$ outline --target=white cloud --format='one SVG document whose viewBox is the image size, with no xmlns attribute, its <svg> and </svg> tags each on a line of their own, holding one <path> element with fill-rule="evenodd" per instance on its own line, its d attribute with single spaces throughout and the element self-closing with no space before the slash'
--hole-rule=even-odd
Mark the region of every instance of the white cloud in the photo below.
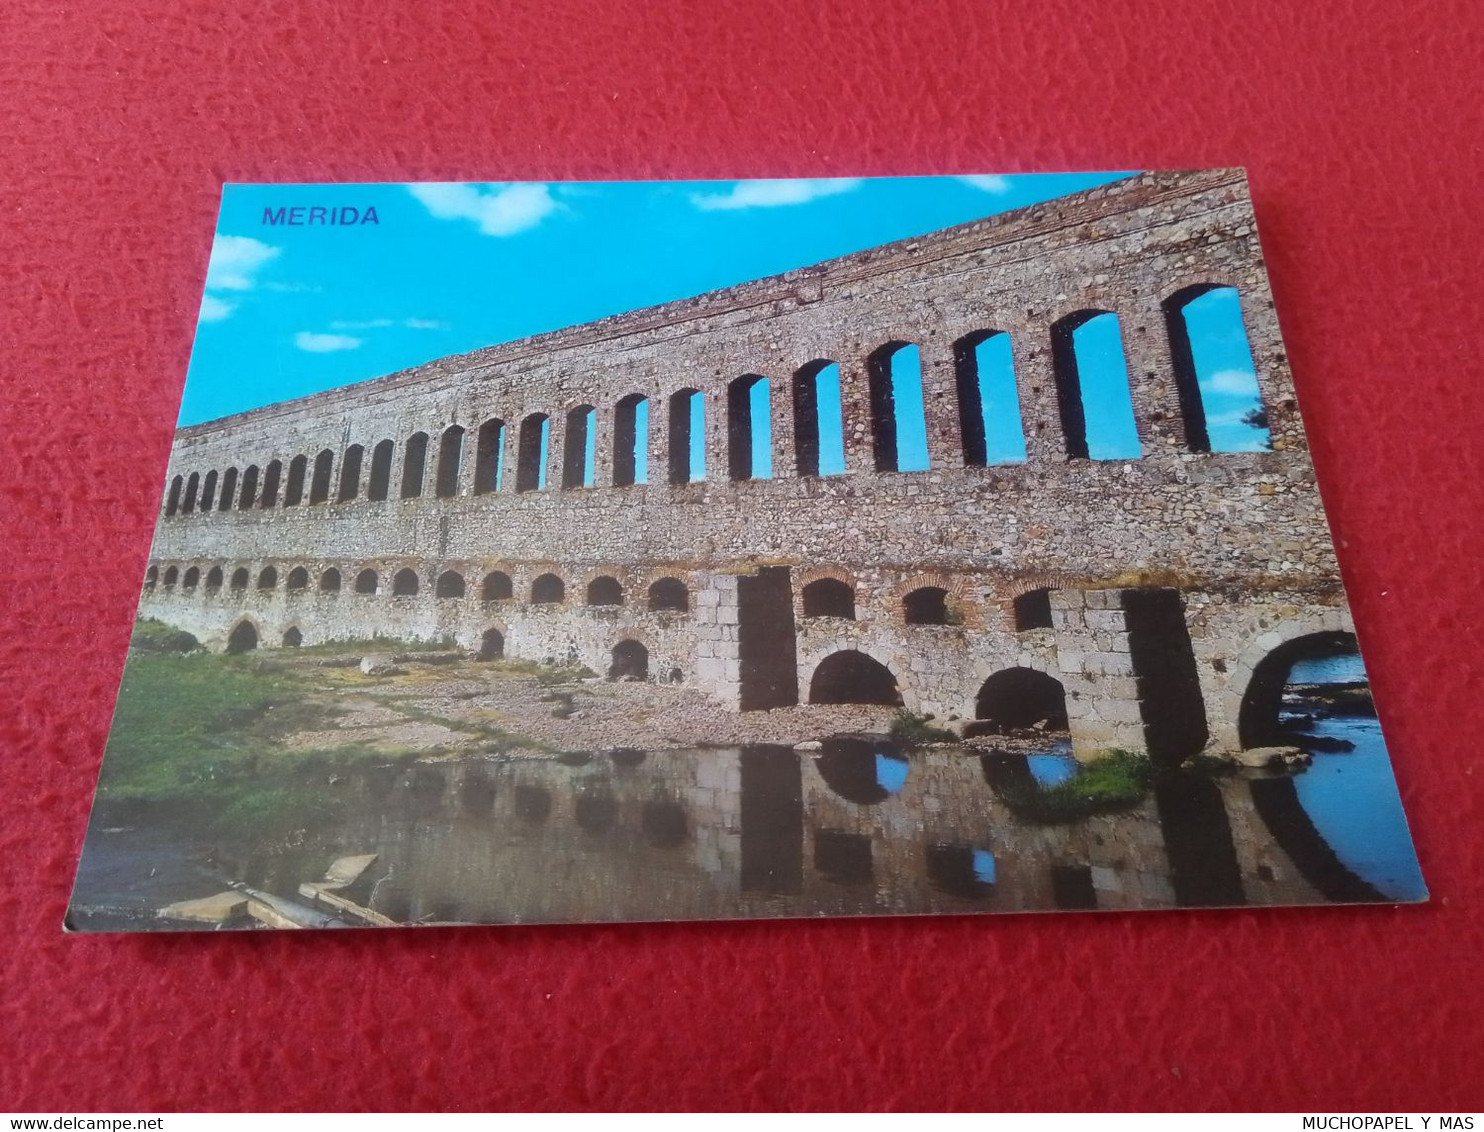
<svg viewBox="0 0 1484 1132">
<path fill-rule="evenodd" d="M 330 323 L 330 329 L 338 331 L 358 331 L 399 327 L 415 330 L 435 330 L 446 329 L 446 324 L 435 320 L 416 318 L 396 319 L 384 318 L 365 320 L 337 320 Z"/>
<path fill-rule="evenodd" d="M 426 330 L 436 330 L 447 329 L 447 324 L 436 320 L 432 320 L 415 318 L 408 318 L 403 321 L 403 325 L 409 329 Z"/>
<path fill-rule="evenodd" d="M 255 284 L 254 276 L 258 269 L 280 254 L 280 249 L 252 238 L 219 234 L 213 242 L 205 283 L 208 288 L 242 291 L 251 290 Z"/>
<path fill-rule="evenodd" d="M 1219 370 L 1200 383 L 1204 392 L 1227 396 L 1257 398 L 1259 391 L 1256 376 L 1251 371 L 1235 369 Z"/>
<path fill-rule="evenodd" d="M 493 236 L 509 236 L 534 227 L 548 215 L 562 206 L 552 197 L 547 185 L 536 183 L 516 183 L 500 186 L 482 187 L 474 184 L 450 182 L 446 183 L 415 183 L 407 185 L 409 192 L 426 207 L 434 218 L 468 220 L 477 224 L 482 234 Z"/>
<path fill-rule="evenodd" d="M 236 307 L 232 304 L 208 293 L 203 296 L 200 307 L 199 316 L 199 322 L 216 322 L 226 318 Z"/>
<path fill-rule="evenodd" d="M 363 340 L 357 337 L 340 334 L 330 334 L 302 331 L 295 335 L 294 342 L 299 349 L 310 352 L 321 353 L 355 349 L 361 346 Z"/>
<path fill-rule="evenodd" d="M 1009 177 L 997 174 L 967 175 L 956 177 L 957 180 L 988 193 L 999 195 L 1009 192 L 1011 186 L 1011 182 Z"/>
<path fill-rule="evenodd" d="M 862 183 L 861 178 L 805 178 L 801 179 L 767 179 L 738 181 L 728 192 L 718 193 L 692 194 L 691 200 L 694 205 L 704 210 L 727 210 L 760 207 L 771 207 L 802 204 L 821 198 L 853 191 Z"/>
</svg>

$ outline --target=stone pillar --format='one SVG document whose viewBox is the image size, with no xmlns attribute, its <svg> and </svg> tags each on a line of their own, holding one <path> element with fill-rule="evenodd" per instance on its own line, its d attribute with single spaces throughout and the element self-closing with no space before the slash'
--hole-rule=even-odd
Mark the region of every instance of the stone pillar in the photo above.
<svg viewBox="0 0 1484 1132">
<path fill-rule="evenodd" d="M 1108 293 L 1106 306 L 1118 315 L 1132 403 L 1143 456 L 1156 456 L 1190 451 L 1185 432 L 1183 411 L 1175 380 L 1164 315 L 1157 297 L 1127 287 Z"/>
<path fill-rule="evenodd" d="M 1012 359 L 1028 462 L 1033 463 L 1062 463 L 1067 459 L 1066 443 L 1061 423 L 1059 402 L 1052 360 L 1049 325 L 1025 319 L 1010 329 Z"/>
<path fill-rule="evenodd" d="M 855 474 L 870 475 L 876 472 L 874 454 L 868 371 L 864 352 L 854 347 L 839 360 L 843 445 L 847 472 Z"/>
<path fill-rule="evenodd" d="M 1049 595 L 1058 666 L 1066 693 L 1066 705 L 1074 754 L 1080 761 L 1091 761 L 1114 749 L 1143 752 L 1145 745 L 1141 714 L 1120 590 L 1052 590 Z"/>
<path fill-rule="evenodd" d="M 956 362 L 951 344 L 941 334 L 933 333 L 923 337 L 919 350 L 923 404 L 930 464 L 933 469 L 961 469 L 965 466 L 957 382 Z"/>
<path fill-rule="evenodd" d="M 741 710 L 741 668 L 740 664 L 738 578 L 733 575 L 707 575 L 697 591 L 694 619 L 696 642 L 694 669 L 694 683 L 713 700 L 732 710 Z"/>
</svg>

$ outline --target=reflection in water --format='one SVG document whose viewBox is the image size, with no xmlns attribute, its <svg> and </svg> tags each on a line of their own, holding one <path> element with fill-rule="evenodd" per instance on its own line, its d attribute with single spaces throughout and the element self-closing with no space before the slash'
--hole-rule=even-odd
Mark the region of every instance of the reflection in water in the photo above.
<svg viewBox="0 0 1484 1132">
<path fill-rule="evenodd" d="M 927 847 L 926 866 L 929 882 L 940 891 L 971 901 L 983 900 L 993 894 L 995 879 L 995 860 L 992 852 L 966 845 L 952 845 L 938 844 Z"/>
<path fill-rule="evenodd" d="M 850 801 L 865 805 L 877 804 L 900 792 L 906 782 L 908 774 L 908 761 L 895 744 L 883 737 L 869 738 L 842 736 L 825 740 L 817 760 L 820 773 L 836 794 Z"/>
</svg>

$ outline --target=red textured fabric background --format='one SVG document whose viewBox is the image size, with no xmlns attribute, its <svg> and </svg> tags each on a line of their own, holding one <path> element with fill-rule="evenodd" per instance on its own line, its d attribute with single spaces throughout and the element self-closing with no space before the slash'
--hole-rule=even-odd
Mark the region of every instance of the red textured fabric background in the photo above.
<svg viewBox="0 0 1484 1132">
<path fill-rule="evenodd" d="M 1481 6 L 1476 3 L 1050 0 L 613 2 L 61 3 L 9 0 L 0 10 L 0 546 L 0 1110 L 91 1110 L 579 1107 L 1437 1109 L 1484 1106 L 1481 870 L 1479 597 L 1484 549 L 1480 379 Z M 1206 166 L 1248 165 L 1280 315 L 1383 716 L 1433 901 L 1420 907 L 622 927 L 64 938 L 61 923 L 145 563 L 222 180 L 524 179 L 871 174 Z"/>
</svg>

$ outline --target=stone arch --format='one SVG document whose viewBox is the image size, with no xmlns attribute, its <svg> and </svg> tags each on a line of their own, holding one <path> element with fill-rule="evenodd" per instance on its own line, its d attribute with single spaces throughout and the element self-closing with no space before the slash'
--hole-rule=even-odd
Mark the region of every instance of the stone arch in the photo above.
<svg viewBox="0 0 1484 1132">
<path fill-rule="evenodd" d="M 400 498 L 404 500 L 419 498 L 423 495 L 429 439 L 427 432 L 417 431 L 405 441 L 400 492 Z"/>
<path fill-rule="evenodd" d="M 230 587 L 232 591 L 244 591 L 249 587 L 250 581 L 250 571 L 245 567 L 238 567 L 233 572 L 231 578 Z"/>
<path fill-rule="evenodd" d="M 625 486 L 648 482 L 648 458 L 649 401 L 643 394 L 633 393 L 622 397 L 615 405 L 613 446 L 613 482 L 615 486 Z"/>
<path fill-rule="evenodd" d="M 361 470 L 364 457 L 363 445 L 355 444 L 346 448 L 341 461 L 339 480 L 336 496 L 336 503 L 343 503 L 355 500 L 359 496 Z"/>
<path fill-rule="evenodd" d="M 391 473 L 395 444 L 391 439 L 385 439 L 376 444 L 373 450 L 370 474 L 368 484 L 367 499 L 371 501 L 386 501 L 389 497 Z"/>
<path fill-rule="evenodd" d="M 1001 462 L 1026 459 L 1025 441 L 1009 334 L 998 329 L 979 329 L 959 338 L 953 344 L 954 365 L 962 451 L 965 467 L 982 467 Z"/>
<path fill-rule="evenodd" d="M 310 486 L 309 504 L 319 504 L 328 502 L 330 495 L 333 477 L 334 452 L 327 447 L 316 454 Z"/>
<path fill-rule="evenodd" d="M 230 511 L 236 500 L 238 481 L 238 473 L 236 467 L 230 467 L 223 473 L 220 483 L 220 491 L 216 508 L 220 512 Z"/>
<path fill-rule="evenodd" d="M 182 493 L 184 485 L 184 478 L 180 475 L 175 475 L 170 483 L 166 501 L 165 513 L 167 517 L 173 517 L 179 512 Z"/>
<path fill-rule="evenodd" d="M 238 654 L 257 649 L 259 641 L 259 634 L 257 628 L 250 619 L 244 618 L 237 623 L 229 633 L 226 648 L 226 652 L 230 654 Z"/>
<path fill-rule="evenodd" d="M 303 504 L 305 485 L 308 474 L 308 461 L 307 456 L 300 454 L 290 460 L 284 492 L 284 506 L 297 506 Z"/>
<path fill-rule="evenodd" d="M 611 653 L 611 664 L 608 674 L 608 680 L 619 680 L 627 678 L 645 681 L 648 677 L 649 651 L 641 641 L 630 638 L 624 638 L 615 643 Z"/>
<path fill-rule="evenodd" d="M 500 628 L 492 626 L 484 630 L 481 637 L 481 643 L 478 655 L 478 659 L 486 661 L 504 658 L 505 641 L 504 634 Z"/>
<path fill-rule="evenodd" d="M 419 582 L 416 572 L 410 568 L 403 568 L 394 574 L 392 592 L 394 597 L 409 596 L 415 596 L 419 591 Z"/>
<path fill-rule="evenodd" d="M 435 585 L 435 598 L 444 599 L 450 599 L 461 598 L 465 596 L 466 588 L 465 580 L 462 574 L 455 570 L 447 570 L 438 576 Z"/>
<path fill-rule="evenodd" d="M 526 492 L 541 490 L 546 486 L 546 473 L 550 428 L 550 421 L 547 414 L 536 412 L 528 415 L 521 421 L 517 441 L 517 459 L 516 492 Z"/>
<path fill-rule="evenodd" d="M 303 638 L 301 630 L 296 626 L 291 626 L 283 632 L 282 641 L 282 647 L 296 648 L 301 646 L 303 642 Z"/>
<path fill-rule="evenodd" d="M 586 594 L 586 605 L 591 606 L 620 606 L 624 604 L 623 586 L 618 579 L 610 575 L 601 575 L 592 579 L 588 584 Z"/>
<path fill-rule="evenodd" d="M 920 353 L 916 344 L 903 340 L 892 340 L 868 354 L 867 365 L 874 463 L 878 473 L 925 470 L 930 467 L 921 376 Z"/>
<path fill-rule="evenodd" d="M 677 578 L 667 576 L 656 580 L 648 587 L 648 611 L 653 612 L 688 612 L 690 603 L 689 591 L 684 582 Z"/>
<path fill-rule="evenodd" d="M 1269 447 L 1267 412 L 1260 392 L 1246 325 L 1242 315 L 1239 288 L 1229 284 L 1202 282 L 1181 288 L 1164 299 L 1162 303 L 1175 382 L 1188 449 L 1195 452 L 1236 451 Z M 1235 429 L 1218 420 L 1218 435 L 1214 442 L 1201 377 L 1211 378 L 1216 373 L 1250 375 L 1250 396 L 1245 399 L 1249 409 L 1240 426 L 1254 429 L 1251 447 L 1230 443 Z M 1219 356 L 1213 356 L 1213 344 L 1200 334 L 1192 334 L 1190 306 L 1203 299 L 1202 307 L 1217 303 L 1218 337 L 1222 340 Z M 1241 411 L 1239 402 L 1233 411 Z"/>
<path fill-rule="evenodd" d="M 1098 309 L 1083 309 L 1064 316 L 1051 326 L 1052 363 L 1067 457 L 1075 459 L 1137 459 L 1141 454 L 1122 339 L 1121 321 L 1114 312 Z M 1095 414 L 1091 427 L 1086 410 L 1089 378 L 1106 385 L 1105 411 Z M 1088 341 L 1087 334 L 1101 332 L 1117 340 L 1117 349 L 1100 350 Z"/>
<path fill-rule="evenodd" d="M 495 492 L 500 487 L 505 424 L 501 418 L 490 418 L 481 424 L 477 432 L 473 492 L 478 495 Z"/>
<path fill-rule="evenodd" d="M 214 509 L 218 479 L 218 473 L 214 470 L 209 470 L 202 482 L 199 510 L 204 513 L 208 513 Z"/>
<path fill-rule="evenodd" d="M 570 409 L 566 412 L 563 445 L 562 486 L 564 490 L 594 486 L 596 470 L 596 410 L 591 404 L 581 404 Z"/>
<path fill-rule="evenodd" d="M 278 505 L 283 468 L 281 461 L 275 459 L 269 462 L 264 468 L 258 505 L 259 509 L 267 510 L 272 509 Z"/>
<path fill-rule="evenodd" d="M 354 592 L 358 594 L 377 594 L 379 587 L 379 577 L 377 571 L 372 568 L 365 568 L 358 573 L 354 582 Z"/>
<path fill-rule="evenodd" d="M 796 469 L 799 476 L 815 476 L 838 473 L 845 471 L 844 460 L 842 402 L 838 363 L 832 359 L 814 359 L 795 371 L 792 382 Z"/>
<path fill-rule="evenodd" d="M 502 571 L 496 570 L 487 574 L 483 579 L 481 592 L 482 600 L 487 602 L 507 600 L 513 598 L 513 583 L 510 575 Z"/>
<path fill-rule="evenodd" d="M 154 565 L 150 565 L 146 571 L 144 581 L 144 588 L 147 590 L 153 590 L 156 586 L 158 581 L 159 571 L 158 566 Z"/>
<path fill-rule="evenodd" d="M 1286 743 L 1278 718 L 1284 689 L 1293 665 L 1300 660 L 1358 653 L 1358 642 L 1353 631 L 1329 629 L 1305 630 L 1296 625 L 1289 625 L 1281 642 L 1273 645 L 1251 667 L 1251 675 L 1242 689 L 1238 714 L 1238 738 L 1242 749 Z"/>
<path fill-rule="evenodd" d="M 919 586 L 905 594 L 902 604 L 904 620 L 908 625 L 950 625 L 949 594 L 946 588 L 935 585 Z"/>
<path fill-rule="evenodd" d="M 802 608 L 804 617 L 826 617 L 852 620 L 856 618 L 855 590 L 850 584 L 834 577 L 822 577 L 808 583 L 802 588 Z"/>
<path fill-rule="evenodd" d="M 817 665 L 810 679 L 809 702 L 818 704 L 847 703 L 881 704 L 900 707 L 904 703 L 897 680 L 888 666 L 866 653 L 855 649 L 845 649 L 830 654 Z"/>
<path fill-rule="evenodd" d="M 705 407 L 704 394 L 694 388 L 686 387 L 671 394 L 668 404 L 668 480 L 674 486 L 705 480 Z"/>
<path fill-rule="evenodd" d="M 179 571 L 176 566 L 170 565 L 165 569 L 163 577 L 163 585 L 168 588 L 175 586 L 179 578 Z"/>
<path fill-rule="evenodd" d="M 272 590 L 276 588 L 278 580 L 276 567 L 268 566 L 261 571 L 258 578 L 257 589 L 262 590 Z"/>
<path fill-rule="evenodd" d="M 237 502 L 238 511 L 247 511 L 252 507 L 256 499 L 259 471 L 256 465 L 250 465 L 242 472 Z"/>
<path fill-rule="evenodd" d="M 540 574 L 534 579 L 531 586 L 530 599 L 532 604 L 562 604 L 565 600 L 565 582 L 557 575 L 550 572 Z"/>
<path fill-rule="evenodd" d="M 186 569 L 181 579 L 181 586 L 184 591 L 194 591 L 200 583 L 200 572 L 199 568 L 193 565 Z"/>
<path fill-rule="evenodd" d="M 302 566 L 297 566 L 291 569 L 287 577 L 286 586 L 289 591 L 301 591 L 307 588 L 309 580 L 308 570 Z"/>
<path fill-rule="evenodd" d="M 325 570 L 322 574 L 319 581 L 319 590 L 323 593 L 339 593 L 342 587 L 342 573 L 336 568 L 332 567 Z"/>
<path fill-rule="evenodd" d="M 727 387 L 728 477 L 734 481 L 772 478 L 772 438 L 771 383 L 765 375 L 750 373 L 734 378 Z"/>
<path fill-rule="evenodd" d="M 1059 680 L 1045 672 L 1027 667 L 1012 667 L 996 672 L 983 682 L 977 694 L 975 704 L 975 719 L 985 724 L 988 730 L 1003 732 L 1034 728 L 1042 724 L 1047 731 L 1064 731 L 1068 729 L 1065 689 Z"/>
<path fill-rule="evenodd" d="M 451 498 L 457 496 L 461 471 L 465 429 L 456 424 L 446 427 L 440 438 L 438 460 L 435 485 L 435 498 Z"/>
<path fill-rule="evenodd" d="M 208 592 L 214 593 L 220 590 L 223 584 L 224 579 L 223 568 L 219 565 L 214 565 L 208 572 L 205 579 L 205 587 Z"/>
<path fill-rule="evenodd" d="M 195 512 L 200 483 L 199 473 L 193 472 L 187 478 L 185 492 L 181 504 L 181 513 L 188 514 Z"/>
</svg>

